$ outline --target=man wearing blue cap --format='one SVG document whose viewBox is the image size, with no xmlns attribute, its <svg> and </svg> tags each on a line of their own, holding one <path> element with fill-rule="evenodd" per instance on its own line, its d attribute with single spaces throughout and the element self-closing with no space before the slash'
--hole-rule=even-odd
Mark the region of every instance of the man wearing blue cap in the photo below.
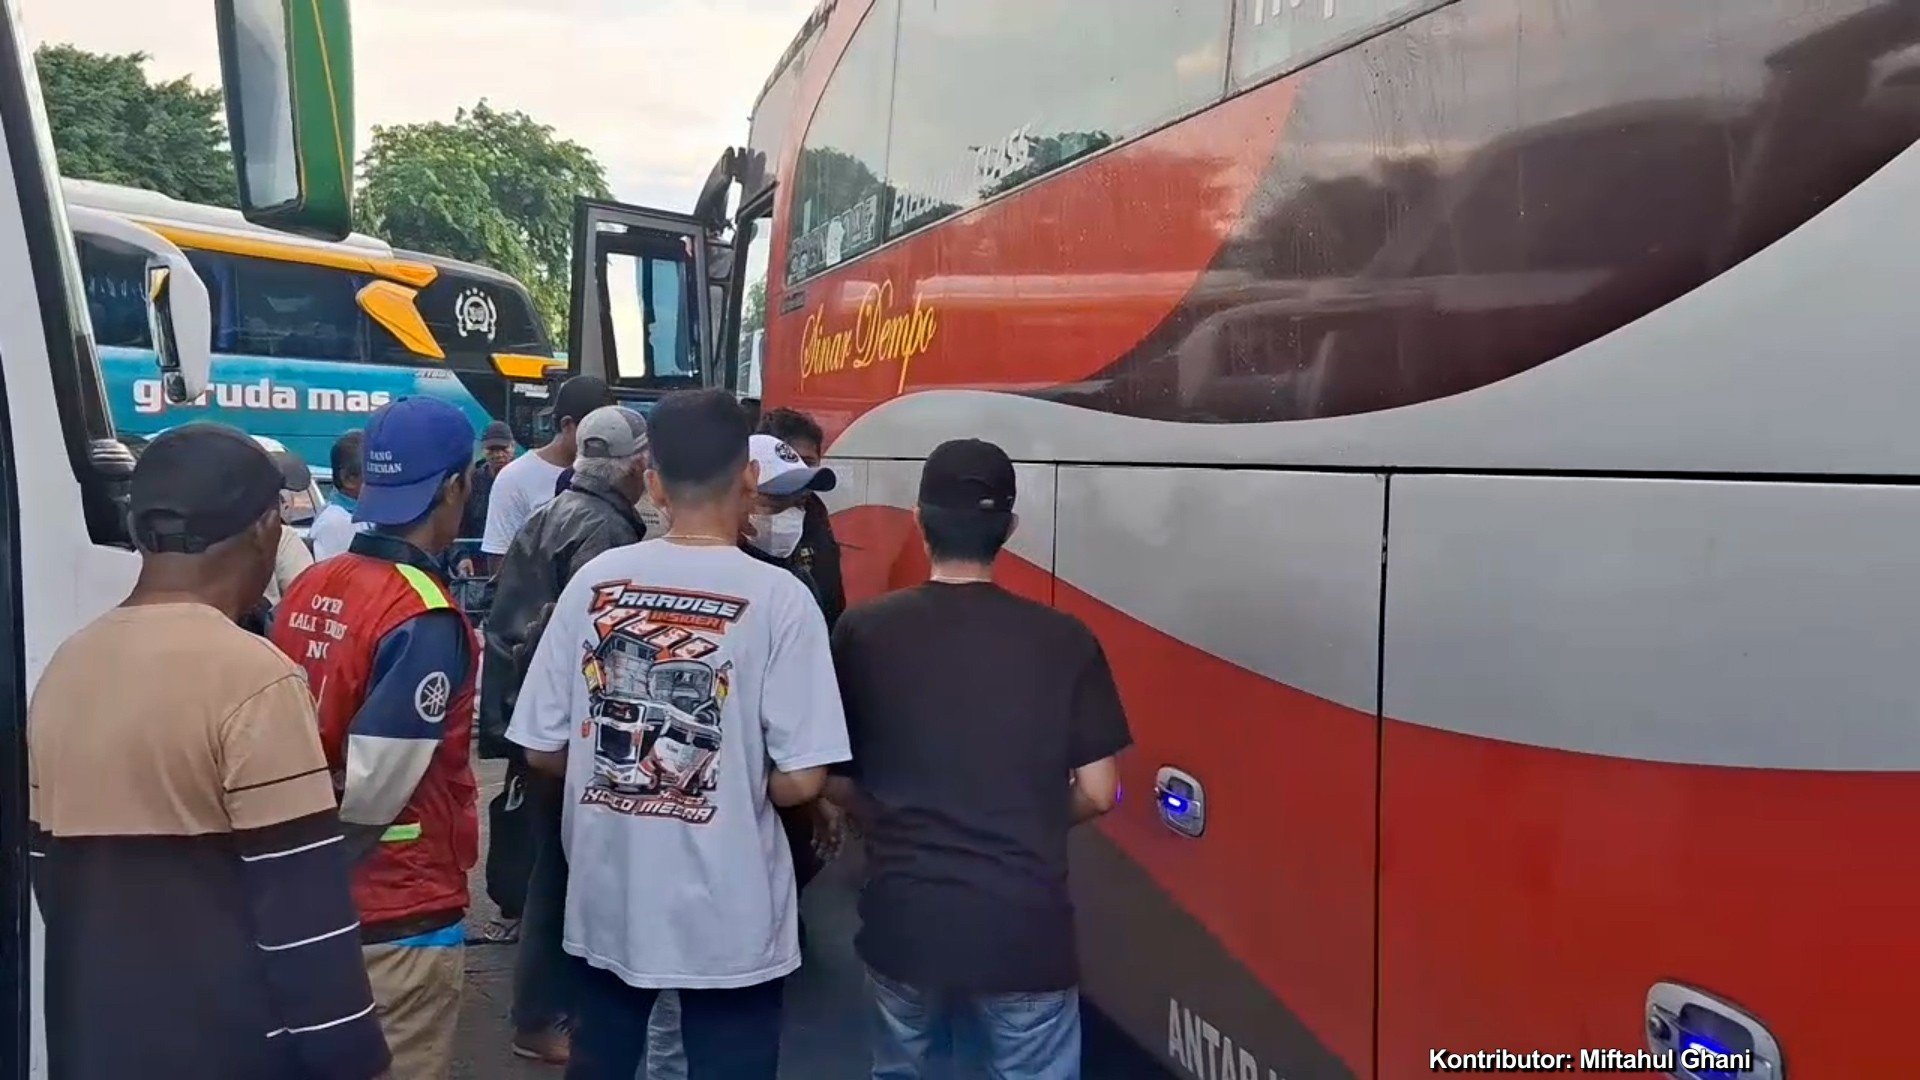
<svg viewBox="0 0 1920 1080">
<path fill-rule="evenodd" d="M 426 1079 L 449 1074 L 464 973 L 464 917 L 468 903 L 467 875 L 478 855 L 477 789 L 469 757 L 477 666 L 473 629 L 449 597 L 439 560 L 458 535 L 471 483 L 473 427 L 457 408 L 432 398 L 406 398 L 379 409 L 365 428 L 363 485 L 353 518 L 369 530 L 354 537 L 346 554 L 317 564 L 294 581 L 278 609 L 272 640 L 304 669 L 317 698 L 321 740 L 339 794 L 340 814 L 356 864 L 353 884 L 367 969 L 383 1031 L 393 1055 L 393 1076 Z"/>
</svg>

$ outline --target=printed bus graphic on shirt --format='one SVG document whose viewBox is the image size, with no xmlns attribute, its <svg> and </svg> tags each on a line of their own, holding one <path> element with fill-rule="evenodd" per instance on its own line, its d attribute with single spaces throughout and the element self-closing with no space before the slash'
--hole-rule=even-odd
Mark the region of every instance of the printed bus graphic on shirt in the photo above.
<svg viewBox="0 0 1920 1080">
<path fill-rule="evenodd" d="M 597 586 L 591 607 L 594 638 L 584 643 L 582 664 L 590 703 L 584 732 L 593 754 L 593 774 L 581 802 L 636 816 L 668 817 L 699 825 L 711 821 L 717 811 L 710 794 L 718 785 L 722 731 L 722 708 L 730 690 L 731 662 L 715 667 L 705 660 L 720 648 L 695 630 L 723 634 L 747 607 L 743 600 L 618 582 Z"/>
</svg>

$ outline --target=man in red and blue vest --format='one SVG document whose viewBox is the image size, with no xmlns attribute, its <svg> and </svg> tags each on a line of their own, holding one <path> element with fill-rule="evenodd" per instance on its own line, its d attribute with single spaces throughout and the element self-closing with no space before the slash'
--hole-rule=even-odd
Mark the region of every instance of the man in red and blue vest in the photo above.
<svg viewBox="0 0 1920 1080">
<path fill-rule="evenodd" d="M 469 759 L 477 665 L 474 631 L 448 594 L 439 559 L 457 537 L 472 475 L 473 427 L 457 408 L 432 398 L 406 398 L 377 410 L 365 428 L 363 486 L 353 519 L 369 528 L 353 538 L 347 554 L 316 564 L 293 581 L 278 610 L 272 640 L 303 668 L 317 700 L 321 739 L 339 796 L 339 813 L 356 863 L 353 884 L 365 960 L 381 1025 L 393 1055 L 393 1076 L 421 1080 L 448 1076 L 464 975 L 464 918 L 468 903 L 467 875 L 478 854 L 477 788 Z"/>
</svg>

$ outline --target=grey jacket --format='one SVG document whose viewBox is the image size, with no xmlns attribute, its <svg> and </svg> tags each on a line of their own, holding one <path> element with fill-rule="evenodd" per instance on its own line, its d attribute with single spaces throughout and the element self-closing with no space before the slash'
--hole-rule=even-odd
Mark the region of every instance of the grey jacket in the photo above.
<svg viewBox="0 0 1920 1080">
<path fill-rule="evenodd" d="M 612 548 L 639 542 L 648 535 L 647 524 L 626 497 L 594 479 L 575 476 L 567 489 L 529 518 L 507 550 L 495 579 L 495 591 L 486 624 L 479 718 L 479 747 L 482 758 L 515 757 L 515 748 L 504 738 L 527 666 L 552 606 L 571 577 L 591 559 Z"/>
</svg>

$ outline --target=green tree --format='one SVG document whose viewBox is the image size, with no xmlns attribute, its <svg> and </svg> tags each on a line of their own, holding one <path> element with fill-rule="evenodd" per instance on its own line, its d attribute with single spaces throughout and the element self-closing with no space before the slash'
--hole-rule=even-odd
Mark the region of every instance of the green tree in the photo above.
<svg viewBox="0 0 1920 1080">
<path fill-rule="evenodd" d="M 742 333 L 747 334 L 764 329 L 766 323 L 767 279 L 763 277 L 750 284 L 744 299 L 742 318 Z"/>
<path fill-rule="evenodd" d="M 554 129 L 521 112 L 497 110 L 483 100 L 470 109 L 460 109 L 451 123 L 427 122 L 376 128 L 363 160 L 359 210 L 366 230 L 398 246 L 487 265 L 523 280 L 551 329 L 564 332 L 569 300 L 574 197 L 582 195 L 604 199 L 608 194 L 604 171 L 587 148 L 557 136 Z"/>
<path fill-rule="evenodd" d="M 103 55 L 64 45 L 47 45 L 37 50 L 36 59 L 61 173 L 66 176 L 136 186 L 197 203 L 234 207 L 237 195 L 233 163 L 228 150 L 222 96 L 218 90 L 198 89 L 186 78 L 151 84 L 144 70 L 147 54 Z"/>
</svg>

